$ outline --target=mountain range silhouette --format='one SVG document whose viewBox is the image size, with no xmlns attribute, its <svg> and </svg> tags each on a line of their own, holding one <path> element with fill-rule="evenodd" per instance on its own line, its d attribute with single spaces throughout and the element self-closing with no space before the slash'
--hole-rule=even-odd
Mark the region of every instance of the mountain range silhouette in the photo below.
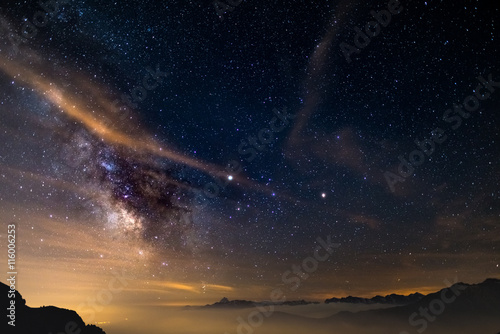
<svg viewBox="0 0 500 334">
<path fill-rule="evenodd" d="M 298 329 L 305 329 L 309 332 L 326 333 L 385 334 L 390 333 L 417 334 L 421 333 L 430 334 L 500 334 L 500 279 L 488 279 L 481 283 L 475 284 L 457 283 L 433 293 L 425 295 L 416 293 L 406 296 L 391 294 L 384 297 L 378 296 L 371 298 L 348 297 L 342 298 L 328 298 L 325 303 L 341 303 L 345 306 L 364 304 L 380 304 L 386 307 L 366 310 L 341 311 L 329 316 L 318 318 L 313 318 L 297 314 L 292 314 L 280 309 L 274 311 L 270 317 L 264 323 L 272 329 L 281 328 L 285 325 Z M 224 297 L 220 302 L 201 307 L 212 309 L 223 308 L 227 309 L 252 308 L 268 304 L 280 305 L 275 303 L 240 300 L 231 301 Z M 250 322 L 242 323 L 242 330 L 251 331 Z M 309 302 L 297 303 L 292 302 L 288 305 L 303 305 Z"/>
<path fill-rule="evenodd" d="M 405 305 L 354 313 L 345 311 L 341 312 L 323 320 L 330 324 L 339 323 L 356 325 L 365 324 L 368 328 L 366 333 L 372 333 L 371 329 L 383 328 L 388 322 L 406 331 L 406 333 L 437 333 L 441 334 L 448 333 L 500 334 L 500 279 L 486 279 L 483 283 L 475 284 L 457 283 L 433 293 L 424 296 L 418 301 Z"/>
<path fill-rule="evenodd" d="M 339 333 L 374 334 L 386 334 L 388 329 L 397 329 L 398 333 L 411 334 L 415 333 L 436 334 L 500 334 L 500 279 L 488 279 L 481 283 L 475 284 L 457 283 L 433 293 L 425 295 L 417 293 L 406 296 L 392 294 L 384 297 L 378 296 L 369 299 L 356 297 L 334 298 L 327 299 L 324 303 L 365 304 L 391 304 L 388 307 L 355 312 L 343 311 L 321 318 L 314 318 L 286 313 L 278 309 L 265 321 L 271 328 L 280 328 L 284 323 L 297 329 L 310 328 L 311 332 L 326 333 L 334 329 Z M 11 291 L 8 285 L 0 282 L 0 292 L 3 296 L 2 302 L 3 308 L 7 313 L 11 300 L 15 299 L 15 327 L 8 325 L 9 318 L 4 316 L 0 329 L 0 333 L 25 334 L 106 334 L 102 329 L 94 325 L 86 325 L 79 315 L 74 311 L 51 306 L 36 308 L 29 307 L 19 293 L 15 290 L 15 298 L 7 297 Z M 230 301 L 227 297 L 218 302 L 200 308 L 232 308 L 236 309 L 271 304 L 270 302 L 256 302 L 241 300 Z M 275 305 L 306 305 L 312 303 L 303 300 L 274 304 Z"/>
<path fill-rule="evenodd" d="M 417 302 L 422 299 L 425 295 L 418 293 L 414 293 L 406 296 L 404 295 L 392 294 L 384 296 L 377 295 L 377 296 L 370 298 L 364 298 L 348 296 L 349 297 L 337 298 L 333 297 L 325 300 L 325 303 L 341 303 L 364 304 L 392 304 L 396 305 L 401 304 L 401 305 L 406 304 Z"/>
</svg>

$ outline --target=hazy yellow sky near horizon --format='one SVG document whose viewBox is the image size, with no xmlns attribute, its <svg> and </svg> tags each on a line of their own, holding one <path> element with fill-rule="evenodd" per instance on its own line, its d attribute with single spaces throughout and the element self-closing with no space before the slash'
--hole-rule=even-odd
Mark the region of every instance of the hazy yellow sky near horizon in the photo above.
<svg viewBox="0 0 500 334">
<path fill-rule="evenodd" d="M 99 229 L 90 225 L 88 229 L 83 229 L 69 219 L 40 210 L 37 215 L 15 210 L 15 205 L 11 202 L 15 218 L 6 219 L 4 210 L 2 220 L 15 222 L 17 227 L 18 271 L 17 288 L 31 307 L 50 305 L 76 310 L 80 309 L 85 320 L 87 310 L 97 305 L 96 319 L 103 321 L 99 315 L 102 311 L 121 307 L 202 305 L 220 300 L 223 296 L 233 299 L 268 300 L 272 290 L 278 287 L 284 290 L 287 300 L 303 299 L 320 301 L 332 297 L 342 297 L 350 295 L 364 297 L 394 293 L 407 294 L 415 292 L 428 293 L 444 288 L 446 279 L 453 284 L 455 276 L 459 282 L 477 283 L 483 280 L 482 274 L 458 267 L 455 273 L 447 269 L 427 275 L 418 275 L 418 267 L 397 268 L 398 275 L 384 270 L 370 270 L 370 278 L 363 277 L 363 267 L 356 263 L 335 274 L 324 273 L 320 268 L 301 284 L 294 292 L 280 280 L 280 272 L 273 272 L 269 279 L 258 284 L 254 282 L 233 280 L 229 277 L 208 282 L 200 277 L 196 269 L 196 259 L 177 259 L 173 256 L 167 271 L 160 275 L 155 274 L 157 266 L 161 266 L 159 258 L 152 248 L 139 239 L 123 238 L 109 230 Z M 213 269 L 219 271 L 229 270 L 222 266 Z M 5 249 L 3 232 L 1 249 Z M 290 260 L 290 265 L 300 260 Z"/>
</svg>

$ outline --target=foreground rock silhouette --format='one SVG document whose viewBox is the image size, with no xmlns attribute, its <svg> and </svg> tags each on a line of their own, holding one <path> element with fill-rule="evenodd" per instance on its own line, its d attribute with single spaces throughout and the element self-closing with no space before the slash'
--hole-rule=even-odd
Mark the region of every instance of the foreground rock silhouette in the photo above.
<svg viewBox="0 0 500 334">
<path fill-rule="evenodd" d="M 51 306 L 46 306 L 38 308 L 34 308 L 27 306 L 25 300 L 17 290 L 15 292 L 15 298 L 9 298 L 10 287 L 0 281 L 1 307 L 4 313 L 0 327 L 0 333 L 25 334 L 106 334 L 102 329 L 94 325 L 86 325 L 79 315 L 74 311 Z M 6 317 L 9 313 L 8 307 L 12 308 L 11 304 L 11 300 L 15 300 L 15 317 Z M 15 324 L 15 326 L 10 325 L 9 322 Z"/>
</svg>

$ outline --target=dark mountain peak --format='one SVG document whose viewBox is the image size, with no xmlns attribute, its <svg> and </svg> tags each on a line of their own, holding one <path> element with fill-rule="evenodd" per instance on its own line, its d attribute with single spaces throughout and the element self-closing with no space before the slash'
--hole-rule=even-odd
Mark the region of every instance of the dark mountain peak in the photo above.
<svg viewBox="0 0 500 334">
<path fill-rule="evenodd" d="M 229 307 L 242 308 L 246 308 L 259 306 L 278 305 L 285 305 L 292 306 L 314 304 L 318 304 L 318 302 L 312 302 L 303 300 L 299 300 L 279 302 L 263 301 L 259 302 L 244 300 L 230 300 L 224 296 L 220 301 L 212 304 L 208 304 L 201 307 L 206 308 Z M 188 306 L 189 309 L 193 307 Z"/>
<path fill-rule="evenodd" d="M 32 308 L 26 305 L 26 301 L 17 290 L 11 290 L 10 286 L 0 282 L 0 292 L 2 295 L 1 309 L 7 309 L 11 307 L 13 300 L 15 309 L 15 316 L 14 320 L 15 326 L 9 325 L 6 320 L 0 326 L 0 333 L 27 334 L 50 333 L 67 333 L 69 328 L 72 332 L 82 334 L 106 334 L 102 329 L 94 325 L 86 325 L 80 316 L 75 311 L 51 306 L 45 306 L 37 308 Z"/>
<path fill-rule="evenodd" d="M 483 285 L 496 284 L 500 284 L 500 279 L 493 278 L 489 278 L 487 279 L 482 283 Z"/>
<path fill-rule="evenodd" d="M 22 298 L 22 295 L 16 290 L 14 290 L 16 305 L 17 306 L 23 307 L 26 306 L 26 302 L 24 298 Z M 2 296 L 7 297 L 7 294 L 9 294 L 11 289 L 10 290 L 10 286 L 5 284 L 2 282 L 0 282 L 0 293 L 2 293 Z"/>
<path fill-rule="evenodd" d="M 419 301 L 428 296 L 432 296 L 429 298 L 434 298 L 441 293 L 441 289 L 440 291 L 427 295 L 427 296 L 417 292 L 407 295 L 407 296 L 395 294 L 390 294 L 384 297 L 379 295 L 371 298 L 365 298 L 349 296 L 348 297 L 338 298 L 333 297 L 325 300 L 325 303 L 343 303 L 366 304 L 373 304 L 375 303 L 400 305 L 411 304 Z M 455 291 L 465 291 L 463 295 L 471 294 L 476 295 L 480 294 L 480 290 L 484 290 L 488 288 L 496 288 L 500 283 L 500 279 L 493 278 L 489 278 L 481 283 L 475 284 L 469 284 L 461 282 L 456 283 L 445 289 L 451 289 Z"/>
<path fill-rule="evenodd" d="M 379 295 L 371 298 L 367 298 L 355 297 L 351 296 L 340 298 L 335 298 L 326 299 L 324 303 L 343 303 L 366 304 L 376 304 L 374 303 L 400 305 L 409 304 L 418 301 L 425 296 L 419 293 L 414 293 L 407 296 L 395 294 L 391 294 L 384 297 Z"/>
<path fill-rule="evenodd" d="M 424 333 L 497 333 L 500 326 L 500 279 L 488 279 L 481 283 L 475 284 L 468 284 L 460 282 L 453 284 L 447 282 L 448 287 L 426 295 L 417 302 L 405 305 L 398 305 L 393 307 L 355 312 L 344 311 L 333 315 L 329 318 L 333 323 L 346 323 L 354 326 L 362 322 L 369 323 L 373 328 L 386 327 L 388 323 L 398 324 L 398 332 L 415 333 L 429 329 Z"/>
<path fill-rule="evenodd" d="M 213 304 L 209 304 L 204 306 L 205 307 L 252 307 L 255 303 L 256 302 L 244 300 L 229 300 L 229 299 L 225 297 L 220 300 L 220 301 Z"/>
</svg>

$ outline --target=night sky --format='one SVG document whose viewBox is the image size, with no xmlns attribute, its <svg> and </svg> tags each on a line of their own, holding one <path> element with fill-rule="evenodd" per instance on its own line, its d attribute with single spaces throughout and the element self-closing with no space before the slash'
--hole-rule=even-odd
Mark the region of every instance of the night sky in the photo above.
<svg viewBox="0 0 500 334">
<path fill-rule="evenodd" d="M 0 185 L 1 249 L 5 250 L 7 224 L 17 224 L 18 289 L 32 306 L 53 305 L 75 309 L 118 272 L 130 276 L 128 289 L 115 297 L 112 305 L 130 302 L 149 305 L 202 304 L 225 297 L 264 300 L 275 286 L 288 287 L 281 275 L 313 254 L 321 238 L 340 245 L 295 290 L 287 289 L 287 299 L 321 300 L 334 296 L 372 296 L 379 293 L 429 291 L 442 288 L 444 279 L 476 283 L 490 277 L 500 277 L 500 121 L 499 4 L 485 1 L 379 1 L 369 4 L 359 1 L 244 1 L 226 11 L 209 1 L 95 1 L 65 0 L 44 10 L 36 1 L 3 1 L 0 16 Z"/>
</svg>

